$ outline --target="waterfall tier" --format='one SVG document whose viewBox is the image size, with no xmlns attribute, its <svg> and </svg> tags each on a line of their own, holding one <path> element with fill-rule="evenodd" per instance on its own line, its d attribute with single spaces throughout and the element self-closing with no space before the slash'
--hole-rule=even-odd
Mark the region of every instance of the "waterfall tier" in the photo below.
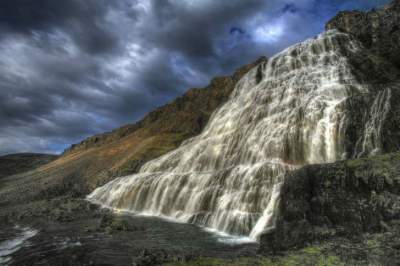
<svg viewBox="0 0 400 266">
<path fill-rule="evenodd" d="M 356 143 L 348 138 L 352 111 L 349 103 L 356 95 L 372 95 L 371 85 L 366 83 L 356 70 L 352 58 L 363 58 L 364 49 L 361 44 L 348 35 L 334 31 L 329 31 L 317 37 L 291 47 L 251 70 L 237 85 L 228 102 L 215 112 L 201 134 L 185 142 L 177 149 L 144 165 L 138 174 L 118 178 L 92 192 L 87 198 L 92 201 L 116 209 L 171 218 L 212 228 L 231 234 L 256 238 L 266 227 L 273 226 L 273 209 L 279 199 L 279 184 L 287 172 L 307 164 L 332 162 L 340 159 L 376 152 L 381 148 L 381 135 L 382 120 L 390 108 L 391 87 L 382 87 L 372 105 L 370 115 L 362 114 L 366 124 L 365 130 L 355 130 Z"/>
</svg>

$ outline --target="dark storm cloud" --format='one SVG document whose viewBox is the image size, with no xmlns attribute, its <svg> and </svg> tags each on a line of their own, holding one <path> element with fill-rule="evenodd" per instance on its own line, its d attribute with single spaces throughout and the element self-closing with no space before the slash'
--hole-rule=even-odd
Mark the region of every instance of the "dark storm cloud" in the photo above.
<svg viewBox="0 0 400 266">
<path fill-rule="evenodd" d="M 164 48 L 180 52 L 187 56 L 196 58 L 201 57 L 216 56 L 215 52 L 214 41 L 220 34 L 227 30 L 233 23 L 240 24 L 242 20 L 248 18 L 260 9 L 264 9 L 268 1 L 250 0 L 245 1 L 231 0 L 223 0 L 221 1 L 188 1 L 193 4 L 175 4 L 179 1 L 155 1 L 152 8 L 155 20 L 153 26 L 149 29 L 151 38 L 150 41 L 161 44 Z"/>
<path fill-rule="evenodd" d="M 101 0 L 0 0 L 0 154 L 25 151 L 48 152 L 59 152 L 68 145 L 92 134 L 110 130 L 124 123 L 133 122 L 155 107 L 165 103 L 182 93 L 188 88 L 206 85 L 211 76 L 230 73 L 234 69 L 263 55 L 269 56 L 289 45 L 314 35 L 323 29 L 324 22 L 342 8 L 369 8 L 389 1 L 363 0 L 342 1 L 314 0 L 219 0 L 121 0 L 117 1 Z"/>
<path fill-rule="evenodd" d="M 50 0 L 14 0 L 10 1 L 6 0 L 0 2 L 0 24 L 2 29 L 8 31 L 26 34 L 30 34 L 34 31 L 39 31 L 48 32 L 61 28 L 70 34 L 79 45 L 86 51 L 90 53 L 100 53 L 111 49 L 117 46 L 118 41 L 107 26 L 103 18 L 106 14 L 108 9 L 116 6 L 115 1 L 97 0 L 87 0 L 83 1 L 77 0 L 58 1 Z"/>
</svg>

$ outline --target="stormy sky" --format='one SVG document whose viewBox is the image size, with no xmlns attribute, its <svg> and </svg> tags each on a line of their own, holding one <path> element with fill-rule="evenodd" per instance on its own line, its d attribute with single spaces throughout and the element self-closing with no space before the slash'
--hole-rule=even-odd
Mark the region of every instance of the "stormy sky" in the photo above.
<svg viewBox="0 0 400 266">
<path fill-rule="evenodd" d="M 20 152 L 37 152 L 58 153 L 71 144 L 93 134 L 108 131 L 121 125 L 136 121 L 153 108 L 166 103 L 190 88 L 205 86 L 211 77 L 230 73 L 236 68 L 253 61 L 262 55 L 269 56 L 292 44 L 313 36 L 322 31 L 327 20 L 341 10 L 355 9 L 364 10 L 389 2 L 389 0 L 0 0 L 0 154 Z"/>
</svg>

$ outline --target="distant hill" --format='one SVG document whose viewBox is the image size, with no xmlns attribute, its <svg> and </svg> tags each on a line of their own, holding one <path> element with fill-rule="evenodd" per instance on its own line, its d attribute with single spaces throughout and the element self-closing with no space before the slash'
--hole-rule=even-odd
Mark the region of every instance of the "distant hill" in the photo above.
<svg viewBox="0 0 400 266">
<path fill-rule="evenodd" d="M 259 254 L 271 259 L 271 265 L 281 258 L 284 265 L 400 265 L 400 28 L 400 0 L 395 0 L 390 5 L 367 12 L 342 12 L 326 24 L 327 32 L 298 44 L 269 59 L 262 58 L 237 70 L 232 76 L 214 78 L 206 88 L 190 90 L 170 103 L 151 112 L 137 123 L 91 137 L 69 148 L 59 157 L 49 163 L 20 155 L 11 155 L 4 160 L 3 175 L 18 174 L 0 178 L 0 224 L 34 224 L 41 235 L 32 239 L 41 252 L 22 251 L 16 255 L 28 264 L 49 259 L 72 265 L 88 265 L 98 261 L 104 266 L 106 260 L 127 256 L 131 265 L 136 253 L 148 265 L 155 265 L 152 257 L 179 262 L 162 251 L 168 245 L 151 235 L 151 241 L 135 237 L 148 234 L 147 229 L 119 221 L 104 209 L 100 210 L 83 198 L 96 187 L 89 200 L 115 209 L 161 214 L 238 235 L 260 238 Z M 55 233 L 59 239 L 82 240 L 83 246 L 57 249 Z M 138 172 L 144 163 L 161 156 L 144 167 L 142 174 L 120 179 L 98 188 L 117 177 Z M 145 245 L 153 240 L 162 253 L 162 257 Z M 246 73 L 250 73 L 236 92 L 232 94 L 234 87 Z M 53 234 L 45 235 L 46 228 L 52 228 Z M 41 251 L 51 247 L 53 254 Z M 186 250 L 181 251 L 171 245 L 175 254 Z M 302 252 L 304 259 L 292 252 Z M 212 123 L 204 130 L 212 115 Z M 199 138 L 188 140 L 202 132 Z M 214 265 L 232 265 L 224 262 Z"/>
<path fill-rule="evenodd" d="M 0 178 L 12 175 L 29 171 L 48 163 L 54 160 L 59 156 L 55 155 L 48 154 L 26 153 L 20 153 L 18 154 L 11 154 L 3 156 L 0 156 Z"/>
</svg>

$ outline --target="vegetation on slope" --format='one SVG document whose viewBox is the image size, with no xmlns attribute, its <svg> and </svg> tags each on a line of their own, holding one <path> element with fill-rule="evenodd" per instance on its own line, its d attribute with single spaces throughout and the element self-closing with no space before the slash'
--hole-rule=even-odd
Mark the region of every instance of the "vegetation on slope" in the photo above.
<svg viewBox="0 0 400 266">
<path fill-rule="evenodd" d="M 12 154 L 8 155 L 0 156 L 0 178 L 12 175 L 29 171 L 55 160 L 59 156 L 47 154 L 23 153 L 18 154 Z"/>
</svg>

